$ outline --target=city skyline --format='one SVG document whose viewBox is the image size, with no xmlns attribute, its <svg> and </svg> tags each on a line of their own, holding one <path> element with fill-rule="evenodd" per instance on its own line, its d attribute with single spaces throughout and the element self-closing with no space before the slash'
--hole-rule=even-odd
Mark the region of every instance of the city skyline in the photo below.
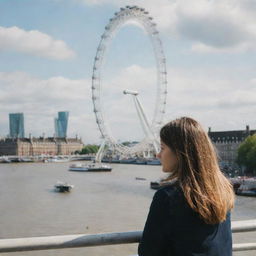
<svg viewBox="0 0 256 256">
<path fill-rule="evenodd" d="M 26 135 L 24 127 L 25 123 L 24 118 L 24 114 L 25 113 L 22 112 L 18 113 L 9 113 L 9 133 L 3 136 L 5 137 L 18 138 L 27 138 L 32 136 L 34 135 L 30 133 Z M 56 118 L 55 116 L 54 121 L 54 129 L 52 135 L 52 137 L 56 137 L 63 138 L 67 137 L 68 124 L 69 112 L 67 111 L 59 111 L 58 113 L 58 117 Z M 45 133 L 43 129 L 40 136 L 45 136 Z M 76 133 L 76 137 L 78 136 Z"/>
<path fill-rule="evenodd" d="M 256 97 L 255 52 L 256 33 L 254 28 L 256 20 L 256 2 L 251 0 L 192 0 L 189 7 L 184 0 L 135 1 L 101 0 L 78 0 L 74 1 L 60 0 L 44 0 L 0 1 L 0 116 L 0 135 L 5 136 L 8 132 L 8 113 L 23 112 L 26 117 L 25 131 L 39 137 L 44 132 L 46 136 L 53 135 L 54 127 L 52 118 L 59 109 L 66 109 L 70 112 L 68 136 L 73 137 L 78 133 L 86 143 L 99 143 L 101 135 L 96 124 L 91 97 L 91 79 L 93 62 L 100 39 L 106 25 L 118 10 L 125 5 L 138 5 L 146 9 L 155 20 L 163 45 L 167 61 L 168 91 L 165 121 L 182 116 L 190 116 L 201 122 L 206 130 L 211 126 L 213 131 L 228 130 L 242 130 L 248 124 L 253 130 L 256 126 L 254 115 L 256 108 L 254 102 Z M 103 107 L 110 126 L 117 138 L 123 141 L 141 140 L 143 133 L 132 100 L 121 93 L 125 89 L 137 90 L 148 119 L 152 119 L 155 96 L 156 69 L 151 44 L 145 32 L 137 23 L 130 23 L 118 32 L 109 47 L 105 65 L 102 71 L 102 94 L 104 98 Z"/>
<path fill-rule="evenodd" d="M 27 138 L 32 136 L 34 135 L 30 133 L 28 136 L 25 132 L 24 125 L 25 124 L 24 117 L 24 113 L 20 112 L 22 113 L 9 113 L 9 134 L 6 135 L 7 139 L 8 137 L 19 138 Z M 54 117 L 54 127 L 53 136 L 48 136 L 51 137 L 56 137 L 63 138 L 67 137 L 68 124 L 69 112 L 67 111 L 59 111 L 58 114 L 58 118 Z M 253 132 L 256 130 L 251 130 L 251 126 L 247 125 L 243 128 L 245 129 L 225 130 L 212 130 L 212 127 L 208 127 L 208 134 L 210 133 L 214 134 L 215 132 L 216 134 L 226 132 L 238 132 L 236 131 L 243 132 L 243 131 L 247 132 L 251 131 Z M 41 134 L 37 137 L 43 137 L 45 136 L 45 132 L 43 130 Z M 119 140 L 119 143 L 123 143 L 124 141 Z M 79 136 L 78 135 L 77 133 L 75 137 Z M 138 141 L 134 141 L 132 142 L 136 142 Z"/>
</svg>

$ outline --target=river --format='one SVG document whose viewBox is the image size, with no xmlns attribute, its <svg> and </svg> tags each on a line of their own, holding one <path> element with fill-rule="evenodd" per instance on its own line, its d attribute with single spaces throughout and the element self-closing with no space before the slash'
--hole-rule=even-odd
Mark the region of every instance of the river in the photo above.
<svg viewBox="0 0 256 256">
<path fill-rule="evenodd" d="M 144 225 L 150 203 L 155 191 L 149 188 L 149 183 L 163 177 L 160 166 L 129 165 L 113 164 L 113 172 L 97 173 L 68 172 L 69 163 L 13 163 L 0 165 L 0 238 L 10 238 L 76 234 L 91 234 L 109 232 L 118 232 L 142 230 Z M 137 254 L 137 244 L 122 245 L 40 251 L 9 253 L 5 253 L 1 255 L 10 255 L 47 256 L 52 255 L 75 256 L 127 256 Z M 232 214 L 232 220 L 256 219 L 256 198 L 237 196 L 236 204 Z M 70 193 L 56 193 L 53 186 L 58 180 L 65 181 L 75 186 Z M 234 235 L 234 243 L 256 242 L 256 232 L 247 233 Z M 234 253 L 235 256 L 243 255 L 250 256 L 255 255 L 255 251 Z M 145 178 L 145 180 L 136 179 L 136 177 Z"/>
</svg>

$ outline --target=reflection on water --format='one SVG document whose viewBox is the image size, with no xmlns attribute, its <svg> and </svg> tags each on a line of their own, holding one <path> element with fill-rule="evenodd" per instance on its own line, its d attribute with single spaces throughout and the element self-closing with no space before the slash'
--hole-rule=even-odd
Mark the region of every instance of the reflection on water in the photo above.
<svg viewBox="0 0 256 256">
<path fill-rule="evenodd" d="M 149 183 L 163 176 L 160 166 L 143 166 L 114 164 L 112 172 L 98 173 L 68 172 L 69 163 L 25 163 L 23 164 L 0 164 L 0 178 L 1 182 L 0 191 L 0 238 L 9 238 L 54 235 L 79 234 L 90 234 L 97 233 L 142 230 L 151 200 L 155 192 L 149 188 Z M 98 247 L 54 250 L 11 253 L 1 255 L 61 255 L 65 256 L 72 255 L 97 255 L 126 256 L 136 254 L 137 244 L 130 245 L 106 246 Z M 256 218 L 256 198 L 248 197 L 237 197 L 236 206 L 233 212 L 232 220 L 249 219 Z M 70 193 L 56 193 L 54 186 L 57 180 L 65 181 L 75 186 Z M 256 242 L 256 236 L 254 232 L 234 236 L 234 242 Z M 255 252 L 241 252 L 233 255 L 255 255 Z M 135 179 L 141 177 L 146 179 Z"/>
</svg>

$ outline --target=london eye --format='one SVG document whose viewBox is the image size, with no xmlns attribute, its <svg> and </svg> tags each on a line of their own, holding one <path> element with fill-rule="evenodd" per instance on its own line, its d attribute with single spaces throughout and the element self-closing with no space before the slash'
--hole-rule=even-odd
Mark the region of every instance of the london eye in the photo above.
<svg viewBox="0 0 256 256">
<path fill-rule="evenodd" d="M 147 150 L 149 146 L 155 151 L 157 151 L 157 134 L 159 127 L 162 123 L 163 118 L 165 111 L 167 91 L 167 79 L 166 60 L 156 24 L 153 19 L 145 9 L 134 6 L 126 6 L 125 8 L 121 8 L 109 21 L 109 23 L 105 26 L 105 30 L 101 37 L 94 60 L 92 79 L 92 93 L 93 109 L 96 119 L 97 124 L 103 139 L 103 142 L 99 151 L 97 157 L 101 159 L 106 144 L 107 145 L 114 149 L 122 155 L 133 155 L 144 150 Z M 154 107 L 153 118 L 150 123 L 146 118 L 143 109 L 137 97 L 138 94 L 131 93 L 137 105 L 136 109 L 142 125 L 144 125 L 145 138 L 135 146 L 131 147 L 118 143 L 118 140 L 114 136 L 108 125 L 108 121 L 105 116 L 103 106 L 102 108 L 103 98 L 101 92 L 102 88 L 101 73 L 107 49 L 109 46 L 114 36 L 121 28 L 125 24 L 130 21 L 135 21 L 141 24 L 144 28 L 151 42 L 156 63 L 157 80 L 156 87 L 157 87 Z"/>
</svg>

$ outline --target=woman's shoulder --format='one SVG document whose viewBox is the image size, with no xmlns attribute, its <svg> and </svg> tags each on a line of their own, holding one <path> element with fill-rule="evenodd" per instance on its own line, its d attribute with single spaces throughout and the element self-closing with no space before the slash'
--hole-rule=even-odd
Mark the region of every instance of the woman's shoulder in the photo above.
<svg viewBox="0 0 256 256">
<path fill-rule="evenodd" d="M 174 183 L 167 183 L 163 184 L 162 188 L 161 188 L 155 193 L 154 198 L 161 199 L 167 199 L 173 201 L 178 199 L 182 197 L 183 197 L 183 193 L 178 183 L 176 182 Z"/>
<path fill-rule="evenodd" d="M 153 198 L 152 204 L 152 208 L 157 209 L 162 212 L 164 212 L 169 215 L 167 216 L 173 215 L 171 216 L 179 215 L 179 213 L 183 211 L 186 207 L 186 201 L 185 201 L 183 193 L 179 185 L 175 184 L 171 184 L 163 187 L 156 192 Z"/>
</svg>

